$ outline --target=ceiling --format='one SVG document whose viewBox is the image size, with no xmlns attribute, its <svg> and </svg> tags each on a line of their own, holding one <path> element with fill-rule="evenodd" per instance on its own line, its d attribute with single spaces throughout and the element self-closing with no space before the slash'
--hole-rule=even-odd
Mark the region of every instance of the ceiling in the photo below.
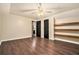
<svg viewBox="0 0 79 59">
<path fill-rule="evenodd" d="M 39 3 L 12 3 L 10 7 L 10 12 L 13 14 L 22 15 L 20 16 L 30 17 L 35 19 L 39 19 L 40 18 L 37 14 L 37 10 L 39 5 Z M 42 3 L 42 8 L 44 11 L 44 17 L 47 17 L 51 15 L 57 14 L 62 12 L 69 11 L 69 10 L 79 8 L 79 4 L 77 3 Z"/>
</svg>

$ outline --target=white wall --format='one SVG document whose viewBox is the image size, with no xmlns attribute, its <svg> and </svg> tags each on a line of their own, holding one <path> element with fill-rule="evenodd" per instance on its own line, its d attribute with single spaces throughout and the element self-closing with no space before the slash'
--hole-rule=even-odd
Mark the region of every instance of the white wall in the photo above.
<svg viewBox="0 0 79 59">
<path fill-rule="evenodd" d="M 1 38 L 1 31 L 2 33 L 1 28 L 1 16 L 0 19 L 0 40 Z"/>
<path fill-rule="evenodd" d="M 44 38 L 44 19 L 42 19 L 41 22 L 41 38 Z"/>
<path fill-rule="evenodd" d="M 0 40 L 3 41 L 17 39 L 31 37 L 32 35 L 32 22 L 31 24 L 32 19 L 30 18 L 25 17 L 17 15 L 10 14 L 9 10 L 10 8 L 10 4 L 0 4 L 0 8 L 3 10 L 0 11 L 1 15 L 0 17 L 3 19 L 0 19 L 2 22 L 0 24 L 2 28 L 1 27 L 2 31 L 2 34 L 1 32 L 2 38 Z"/>
<path fill-rule="evenodd" d="M 54 15 L 54 17 L 57 19 L 55 20 L 60 19 L 66 19 L 73 18 L 71 19 L 75 18 L 79 18 L 79 14 L 78 11 L 79 13 L 79 8 L 75 9 L 74 9 L 67 11 Z"/>
<path fill-rule="evenodd" d="M 2 21 L 2 26 L 3 24 L 2 31 L 2 38 L 3 40 L 10 39 L 23 38 L 27 37 L 31 37 L 31 20 L 27 18 L 19 16 L 8 14 L 9 15 L 4 15 Z"/>
<path fill-rule="evenodd" d="M 54 40 L 54 17 L 50 17 L 49 20 L 49 39 Z"/>
</svg>

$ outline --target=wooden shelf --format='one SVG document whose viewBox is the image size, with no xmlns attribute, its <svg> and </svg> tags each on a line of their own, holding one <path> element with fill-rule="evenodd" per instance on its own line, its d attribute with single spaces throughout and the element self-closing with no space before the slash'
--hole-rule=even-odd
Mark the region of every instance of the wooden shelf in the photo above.
<svg viewBox="0 0 79 59">
<path fill-rule="evenodd" d="M 64 26 L 75 25 L 79 25 L 79 22 L 72 22 L 68 23 L 65 23 L 55 24 L 55 26 Z"/>
<path fill-rule="evenodd" d="M 79 29 L 55 29 L 55 31 L 79 31 Z"/>
<path fill-rule="evenodd" d="M 55 36 L 58 35 L 63 36 L 74 37 L 78 37 L 79 39 L 79 34 L 67 33 L 65 33 L 55 32 Z"/>
</svg>

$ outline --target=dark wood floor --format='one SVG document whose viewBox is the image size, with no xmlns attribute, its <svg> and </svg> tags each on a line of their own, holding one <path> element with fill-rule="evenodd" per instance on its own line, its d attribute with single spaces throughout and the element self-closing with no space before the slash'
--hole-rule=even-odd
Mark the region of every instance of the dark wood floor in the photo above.
<svg viewBox="0 0 79 59">
<path fill-rule="evenodd" d="M 35 38 L 29 38 L 25 39 L 22 39 L 10 41 L 4 42 L 3 41 L 0 47 L 0 54 L 3 55 L 74 55 L 79 54 L 79 45 L 68 43 L 60 41 L 55 41 L 57 40 L 53 41 L 47 39 Z"/>
</svg>

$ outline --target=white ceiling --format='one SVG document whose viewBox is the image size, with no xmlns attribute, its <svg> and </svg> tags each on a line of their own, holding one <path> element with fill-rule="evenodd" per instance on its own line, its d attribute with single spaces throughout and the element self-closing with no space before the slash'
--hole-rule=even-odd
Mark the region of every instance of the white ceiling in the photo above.
<svg viewBox="0 0 79 59">
<path fill-rule="evenodd" d="M 36 19 L 40 18 L 39 17 L 37 14 L 38 5 L 40 4 L 37 3 L 12 3 L 10 7 L 10 11 L 11 13 L 23 16 L 30 17 Z M 48 16 L 52 15 L 63 12 L 73 9 L 79 8 L 79 4 L 77 3 L 42 3 L 42 7 L 44 11 L 44 17 L 48 17 Z"/>
</svg>

